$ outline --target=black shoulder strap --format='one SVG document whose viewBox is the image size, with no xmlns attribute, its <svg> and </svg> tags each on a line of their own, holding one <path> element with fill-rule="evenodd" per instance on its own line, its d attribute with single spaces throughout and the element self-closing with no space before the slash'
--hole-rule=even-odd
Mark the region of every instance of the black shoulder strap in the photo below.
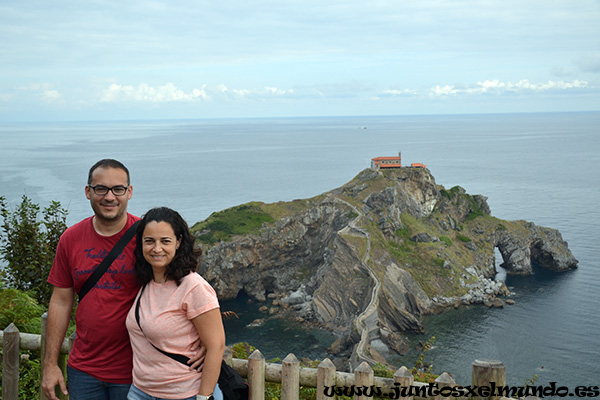
<svg viewBox="0 0 600 400">
<path fill-rule="evenodd" d="M 189 367 L 188 361 L 189 363 L 189 358 L 186 356 L 180 354 L 172 353 L 167 352 L 157 347 L 152 343 L 148 340 L 151 345 L 157 350 L 163 354 Z M 140 330 L 141 330 L 144 335 L 143 330 L 140 324 L 139 310 L 140 304 L 140 300 L 143 292 L 147 284 L 144 284 L 141 289 L 136 302 L 135 311 L 135 315 L 136 321 Z"/>
<path fill-rule="evenodd" d="M 83 285 L 79 293 L 79 302 L 81 302 L 83 298 L 97 282 L 116 258 L 136 234 L 136 229 L 139 224 L 140 220 L 138 220 L 129 228 L 98 266 Z"/>
</svg>

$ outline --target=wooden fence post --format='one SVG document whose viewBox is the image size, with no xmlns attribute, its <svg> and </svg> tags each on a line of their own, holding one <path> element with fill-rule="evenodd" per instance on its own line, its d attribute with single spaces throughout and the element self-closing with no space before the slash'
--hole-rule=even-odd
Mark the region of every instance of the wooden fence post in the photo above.
<svg viewBox="0 0 600 400">
<path fill-rule="evenodd" d="M 18 400 L 19 384 L 19 368 L 20 356 L 19 352 L 20 340 L 18 328 L 12 323 L 4 330 L 3 337 L 3 367 L 2 390 L 2 398 L 5 400 Z"/>
<path fill-rule="evenodd" d="M 444 372 L 434 380 L 437 385 L 437 390 L 442 390 L 443 388 L 450 387 L 452 388 L 456 386 L 456 383 L 450 375 L 446 372 Z M 443 396 L 442 397 L 442 393 L 437 393 L 439 394 L 433 398 L 436 400 L 441 400 L 444 398 L 452 397 L 447 395 Z"/>
<path fill-rule="evenodd" d="M 371 367 L 367 363 L 363 361 L 355 370 L 355 384 L 356 388 L 366 389 L 370 391 L 373 384 L 374 373 Z M 372 392 L 371 396 L 367 396 L 363 393 L 361 396 L 355 395 L 355 400 L 365 400 L 372 399 Z"/>
<path fill-rule="evenodd" d="M 317 372 L 317 393 L 316 400 L 324 400 L 332 398 L 325 395 L 325 388 L 327 387 L 331 388 L 336 385 L 336 366 L 327 358 L 319 364 Z"/>
<path fill-rule="evenodd" d="M 401 396 L 397 399 L 402 400 L 412 400 L 414 396 L 410 396 L 411 386 L 412 386 L 414 382 L 414 378 L 410 371 L 404 366 L 400 367 L 394 374 L 394 383 L 399 383 L 396 385 L 402 394 L 403 387 L 405 387 L 406 392 L 409 396 Z"/>
<path fill-rule="evenodd" d="M 233 362 L 233 354 L 230 348 L 229 347 L 225 347 L 224 353 L 223 356 L 223 360 L 230 366 L 232 366 Z"/>
<path fill-rule="evenodd" d="M 282 362 L 281 391 L 281 400 L 299 400 L 299 395 L 300 365 L 294 354 L 290 353 Z"/>
<path fill-rule="evenodd" d="M 249 395 L 249 400 L 264 400 L 265 396 L 265 359 L 261 352 L 257 348 L 248 358 L 248 373 Z"/>
<path fill-rule="evenodd" d="M 488 360 L 475 360 L 472 365 L 472 386 L 491 386 L 492 381 L 497 386 L 506 386 L 506 372 L 504 364 L 500 361 Z M 501 398 L 501 396 L 489 396 L 487 397 L 473 397 L 476 399 L 488 399 L 497 400 Z"/>
</svg>

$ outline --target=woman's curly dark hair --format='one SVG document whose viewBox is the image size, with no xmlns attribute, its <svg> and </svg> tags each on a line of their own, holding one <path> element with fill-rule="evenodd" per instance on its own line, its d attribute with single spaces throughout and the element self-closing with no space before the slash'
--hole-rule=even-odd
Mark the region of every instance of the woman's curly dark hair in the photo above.
<svg viewBox="0 0 600 400">
<path fill-rule="evenodd" d="M 135 252 L 136 257 L 135 272 L 141 284 L 145 284 L 153 280 L 153 273 L 151 265 L 147 262 L 143 254 L 143 235 L 146 225 L 150 222 L 165 222 L 171 225 L 177 239 L 182 241 L 173 259 L 167 268 L 165 275 L 166 279 L 175 281 L 178 286 L 181 282 L 181 279 L 190 273 L 196 271 L 202 251 L 194 246 L 194 240 L 185 221 L 178 212 L 166 207 L 158 207 L 150 210 L 143 216 L 137 229 L 137 240 Z"/>
</svg>

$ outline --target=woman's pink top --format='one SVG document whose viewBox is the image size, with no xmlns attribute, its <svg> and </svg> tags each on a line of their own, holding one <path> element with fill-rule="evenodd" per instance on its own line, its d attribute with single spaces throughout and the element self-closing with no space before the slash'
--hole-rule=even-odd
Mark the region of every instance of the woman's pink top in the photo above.
<svg viewBox="0 0 600 400">
<path fill-rule="evenodd" d="M 190 349 L 191 344 L 198 340 L 199 336 L 192 319 L 208 311 L 220 307 L 214 290 L 206 280 L 196 273 L 191 273 L 183 278 L 179 287 L 172 280 L 161 284 L 153 282 L 148 283 L 142 294 L 139 309 L 141 332 L 135 318 L 135 306 L 137 298 L 127 316 L 126 323 L 130 338 L 133 352 L 133 384 L 150 396 L 168 399 L 179 399 L 198 395 L 202 373 L 190 371 L 188 367 L 159 352 L 150 343 L 165 351 L 184 355 L 191 358 L 194 354 Z"/>
</svg>

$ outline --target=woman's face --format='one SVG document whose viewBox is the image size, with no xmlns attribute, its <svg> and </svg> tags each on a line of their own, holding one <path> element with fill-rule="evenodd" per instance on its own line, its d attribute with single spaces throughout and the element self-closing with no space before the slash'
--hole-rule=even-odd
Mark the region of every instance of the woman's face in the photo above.
<svg viewBox="0 0 600 400">
<path fill-rule="evenodd" d="M 172 226 L 168 223 L 163 221 L 159 222 L 155 221 L 151 221 L 145 226 L 142 238 L 143 241 L 142 246 L 144 258 L 155 269 L 166 268 L 172 261 L 180 244 L 181 240 L 176 238 Z"/>
</svg>

